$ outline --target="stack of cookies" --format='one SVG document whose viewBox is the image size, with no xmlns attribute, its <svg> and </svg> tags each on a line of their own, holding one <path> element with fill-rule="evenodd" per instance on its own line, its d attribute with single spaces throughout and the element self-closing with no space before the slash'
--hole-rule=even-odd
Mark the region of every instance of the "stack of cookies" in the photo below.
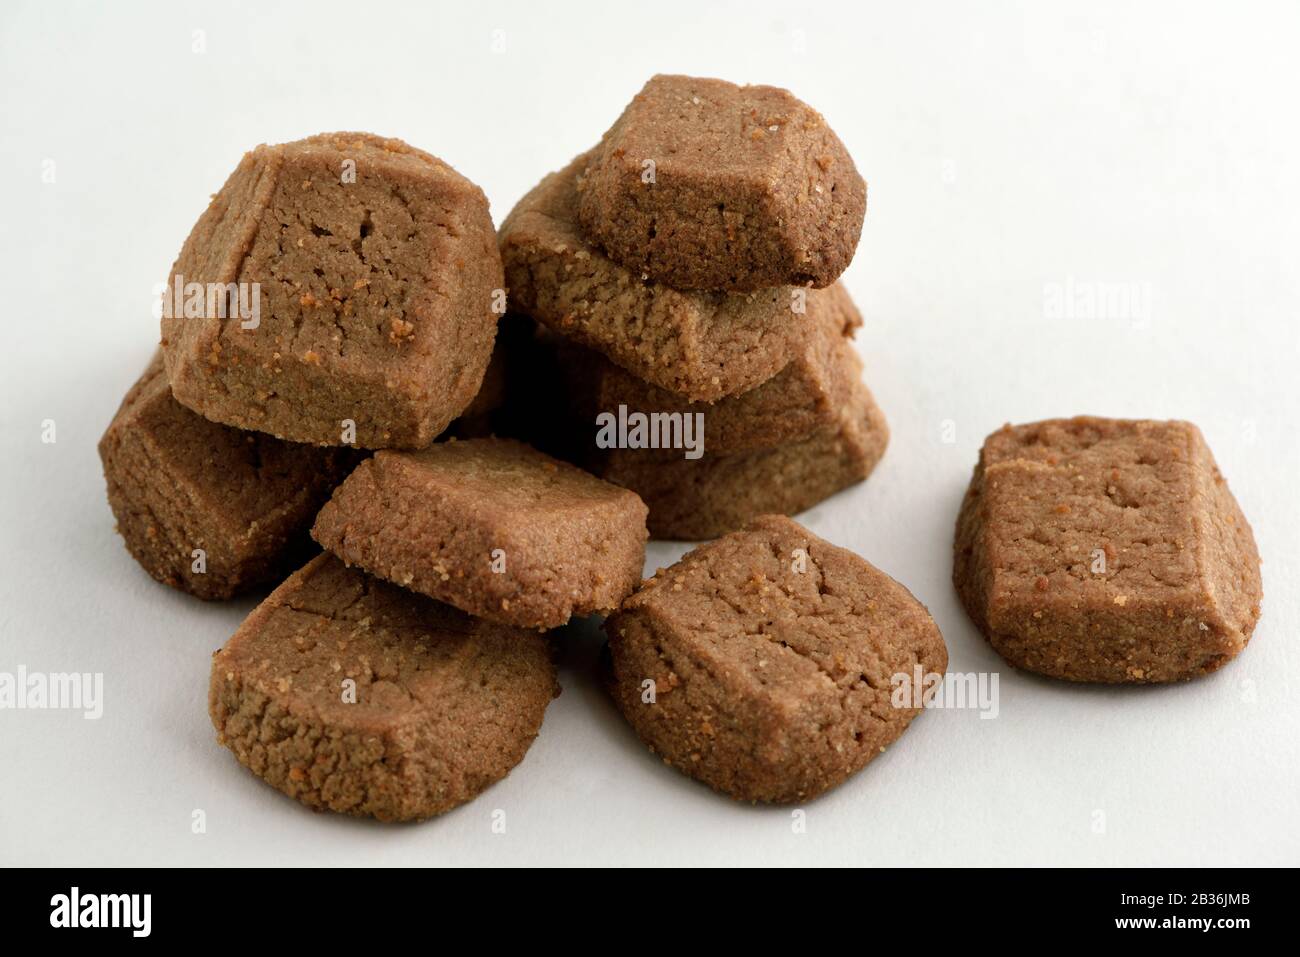
<svg viewBox="0 0 1300 957">
<path fill-rule="evenodd" d="M 852 258 L 865 212 L 865 186 L 843 146 L 818 114 L 783 90 L 663 75 L 652 79 L 598 145 L 525 195 L 496 235 L 483 192 L 438 159 L 395 140 L 348 132 L 250 151 L 193 227 L 167 282 L 160 351 L 128 394 L 99 444 L 112 508 L 129 551 L 158 581 L 211 600 L 279 583 L 213 658 L 207 705 L 220 742 L 257 776 L 310 807 L 389 820 L 424 819 L 466 802 L 506 775 L 526 754 L 559 687 L 546 633 L 581 615 L 606 614 L 605 683 L 630 726 L 667 763 L 741 801 L 805 802 L 853 776 L 905 732 L 947 670 L 945 641 L 924 605 L 884 572 L 785 518 L 868 476 L 888 442 L 885 421 L 864 385 L 851 338 L 862 320 L 837 278 Z M 1244 650 L 1259 617 L 1262 589 L 1254 535 L 1198 430 L 1188 423 L 1075 418 L 1003 428 L 986 442 L 957 522 L 953 580 L 970 617 L 1009 663 L 1059 679 L 1110 683 L 1164 683 L 1211 673 Z M 641 582 L 647 537 L 713 540 Z"/>
<path fill-rule="evenodd" d="M 466 801 L 506 774 L 526 753 L 558 688 L 545 631 L 580 615 L 614 610 L 639 582 L 644 561 L 645 508 L 635 494 L 511 440 L 480 437 L 431 444 L 440 434 L 477 435 L 490 428 L 505 371 L 493 348 L 505 293 L 495 231 L 482 190 L 434 157 L 395 140 L 348 132 L 250 151 L 196 223 L 173 267 L 163 305 L 161 350 L 127 396 L 99 444 L 110 502 L 129 551 L 158 580 L 206 599 L 222 599 L 281 581 L 213 659 L 208 707 L 221 742 L 267 783 L 313 807 L 392 820 L 426 818 Z"/>
<path fill-rule="evenodd" d="M 169 275 L 162 303 L 161 350 L 127 396 L 100 443 L 112 508 L 132 555 L 158 580 L 206 598 L 226 598 L 280 579 L 302 559 L 315 513 L 368 448 L 424 448 L 476 399 L 493 350 L 497 317 L 490 304 L 503 283 L 492 221 L 483 191 L 438 159 L 396 140 L 346 132 L 250 150 L 195 224 Z"/>
<path fill-rule="evenodd" d="M 536 379 L 527 383 L 527 438 L 640 495 L 649 507 L 649 528 L 654 537 L 692 540 L 719 536 L 764 513 L 796 513 L 870 474 L 889 438 L 885 419 L 861 380 L 861 366 L 850 340 L 861 318 L 838 278 L 853 257 L 865 215 L 866 187 L 842 143 L 819 114 L 783 89 L 677 76 L 652 78 L 595 148 L 546 178 L 519 202 L 501 226 L 500 243 L 511 307 L 538 323 L 529 364 Z"/>
</svg>

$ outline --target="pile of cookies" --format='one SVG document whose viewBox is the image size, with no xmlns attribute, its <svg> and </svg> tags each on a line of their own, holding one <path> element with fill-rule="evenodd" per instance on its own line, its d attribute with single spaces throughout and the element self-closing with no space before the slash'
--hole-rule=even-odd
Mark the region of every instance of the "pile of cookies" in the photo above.
<svg viewBox="0 0 1300 957">
<path fill-rule="evenodd" d="M 315 519 L 311 536 L 327 550 L 288 578 L 252 614 L 213 660 L 208 709 L 220 739 L 241 762 L 278 789 L 314 807 L 390 820 L 423 819 L 458 806 L 507 774 L 523 757 L 539 731 L 547 704 L 559 691 L 545 630 L 565 624 L 573 614 L 609 613 L 638 585 L 644 560 L 645 508 L 635 495 L 512 440 L 488 438 L 438 443 L 418 452 L 378 451 L 349 475 Z"/>
<path fill-rule="evenodd" d="M 861 364 L 849 340 L 862 319 L 837 278 L 853 257 L 865 215 L 866 187 L 845 147 L 819 114 L 784 90 L 662 74 L 651 79 L 595 147 L 531 190 L 505 219 L 499 236 L 512 309 L 536 321 L 530 364 L 542 387 L 530 388 L 529 440 L 639 494 L 650 509 L 650 533 L 659 538 L 695 540 L 718 536 L 766 512 L 793 514 L 866 477 L 883 454 L 889 436 L 884 418 L 861 379 Z"/>
<path fill-rule="evenodd" d="M 99 444 L 111 505 L 129 550 L 156 579 L 206 599 L 221 599 L 279 582 L 214 659 L 208 707 L 221 741 L 266 782 L 314 807 L 395 820 L 428 817 L 465 801 L 510 771 L 528 749 L 558 688 L 546 632 L 579 615 L 612 611 L 637 587 L 644 562 L 646 508 L 634 494 L 510 439 L 486 437 L 430 444 L 444 431 L 477 434 L 500 399 L 501 362 L 491 363 L 503 288 L 495 233 L 483 192 L 439 160 L 397 141 L 360 134 L 331 134 L 249 152 L 201 216 L 172 270 L 162 315 L 162 349 L 128 394 Z"/>
<path fill-rule="evenodd" d="M 931 615 L 904 587 L 857 555 L 823 541 L 787 517 L 869 474 L 888 437 L 850 340 L 861 319 L 837 278 L 851 259 L 865 214 L 865 187 L 842 145 L 817 114 L 783 90 L 664 75 L 651 80 L 596 148 L 541 181 L 494 232 L 484 193 L 437 158 L 395 140 L 347 132 L 251 150 L 201 215 L 173 267 L 162 309 L 162 348 L 127 395 L 99 444 L 111 507 L 129 551 L 156 580 L 209 600 L 277 585 L 213 658 L 207 704 L 220 742 L 266 783 L 314 808 L 391 820 L 425 819 L 470 800 L 523 760 L 558 689 L 551 642 L 572 616 L 607 615 L 603 681 L 632 728 L 666 763 L 744 801 L 806 802 L 850 777 L 901 736 L 926 701 L 914 678 L 941 685 L 949 654 Z M 1216 670 L 1245 647 L 1260 613 L 1259 558 L 1250 528 L 1194 425 L 1083 418 L 1003 428 L 986 442 L 957 522 L 953 582 L 972 619 L 1008 662 L 1057 679 L 1148 685 Z M 641 582 L 647 537 L 714 540 Z"/>
</svg>

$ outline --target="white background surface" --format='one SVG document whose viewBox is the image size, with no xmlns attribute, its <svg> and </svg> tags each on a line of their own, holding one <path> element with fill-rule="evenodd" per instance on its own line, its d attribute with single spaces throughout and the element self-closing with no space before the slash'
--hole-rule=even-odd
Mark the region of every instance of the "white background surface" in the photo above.
<svg viewBox="0 0 1300 957">
<path fill-rule="evenodd" d="M 1297 391 L 1300 195 L 1296 98 L 1300 8 L 1293 4 L 730 4 L 382 4 L 67 4 L 6 2 L 0 8 L 0 249 L 5 307 L 0 386 L 3 548 L 0 552 L 0 670 L 103 671 L 106 713 L 97 723 L 66 712 L 0 711 L 0 863 L 70 864 L 817 863 L 860 864 L 1300 864 L 1300 705 L 1297 701 Z M 944 630 L 954 671 L 1000 671 L 1000 717 L 981 721 L 975 711 L 931 711 L 861 775 L 807 808 L 807 833 L 792 834 L 790 809 L 739 806 L 663 766 L 641 746 L 590 678 L 596 633 L 571 629 L 559 697 L 525 762 L 478 800 L 428 824 L 395 827 L 311 813 L 260 783 L 217 745 L 205 711 L 209 660 L 254 602 L 210 606 L 156 584 L 131 561 L 114 532 L 94 444 L 159 336 L 150 301 L 194 220 L 247 147 L 328 130 L 371 129 L 429 149 L 484 186 L 498 221 L 536 180 L 594 142 L 649 75 L 665 70 L 786 86 L 827 115 L 871 185 L 864 240 L 845 279 L 867 318 L 859 337 L 870 384 L 893 425 L 893 444 L 872 479 L 801 516 L 813 531 L 857 551 L 914 590 Z M 1245 655 L 1215 676 L 1177 688 L 1075 688 L 1010 672 L 960 611 L 949 580 L 952 521 L 983 436 L 1005 422 L 1081 413 L 1197 421 L 1252 523 L 1265 561 L 1265 614 Z M 1065 282 L 1150 284 L 1149 314 L 1068 320 L 1046 315 L 1045 292 Z M 655 545 L 647 568 L 671 562 L 682 549 Z M 57 443 L 41 444 L 43 419 L 57 421 Z M 192 810 L 206 811 L 207 834 L 191 834 Z M 507 833 L 491 833 L 493 810 L 507 811 Z M 206 31 L 206 52 L 193 53 L 194 30 Z"/>
</svg>

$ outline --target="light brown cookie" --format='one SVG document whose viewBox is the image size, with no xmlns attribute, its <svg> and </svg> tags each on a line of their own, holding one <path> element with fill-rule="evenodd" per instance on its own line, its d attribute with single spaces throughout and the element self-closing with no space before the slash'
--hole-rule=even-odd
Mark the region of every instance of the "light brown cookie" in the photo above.
<svg viewBox="0 0 1300 957">
<path fill-rule="evenodd" d="M 695 541 L 722 535 L 765 513 L 797 514 L 849 486 L 868 477 L 884 453 L 889 437 L 887 422 L 868 389 L 859 380 L 854 382 L 850 401 L 839 410 L 834 424 L 805 438 L 779 446 L 731 454 L 712 454 L 706 450 L 702 458 L 691 460 L 676 452 L 670 455 L 661 451 L 623 448 L 598 451 L 587 464 L 595 475 L 636 492 L 649 508 L 648 527 L 653 538 Z"/>
<path fill-rule="evenodd" d="M 440 443 L 416 453 L 379 452 L 345 480 L 318 515 L 312 537 L 351 565 L 484 618 L 512 625 L 544 629 L 562 625 L 574 616 L 612 609 L 639 583 L 644 562 L 646 508 L 636 495 L 513 440 L 488 438 Z"/>
<path fill-rule="evenodd" d="M 217 422 L 315 444 L 415 448 L 427 446 L 474 398 L 490 357 L 504 285 L 492 221 L 483 191 L 436 158 L 396 140 L 358 133 L 337 133 L 250 151 L 213 200 L 188 237 L 170 275 L 162 331 L 168 376 L 177 401 Z M 233 310 L 222 296 L 196 310 L 186 288 L 228 283 L 242 295 L 243 311 Z"/>
<path fill-rule="evenodd" d="M 694 416 L 702 426 L 701 446 L 707 455 L 731 454 L 773 448 L 837 426 L 842 409 L 850 402 L 863 368 L 848 338 L 862 321 L 859 314 L 844 288 L 839 283 L 826 290 L 807 290 L 806 312 L 793 358 L 781 372 L 752 390 L 711 403 L 688 401 L 678 395 L 643 381 L 594 352 L 541 328 L 537 347 L 551 351 L 558 384 L 566 400 L 564 412 L 574 444 L 591 446 L 599 432 L 598 417 L 625 413 L 649 416 Z M 680 450 L 665 450 L 662 458 L 681 458 Z"/>
<path fill-rule="evenodd" d="M 541 634 L 476 620 L 455 609 L 349 569 L 331 555 L 320 555 L 294 574 L 257 607 L 213 659 L 208 708 L 219 739 L 251 771 L 277 789 L 310 807 L 389 821 L 417 820 L 440 814 L 474 797 L 517 765 L 539 732 L 545 708 L 559 691 L 549 649 Z"/>
<path fill-rule="evenodd" d="M 996 651 L 1013 664 L 1051 677 L 1085 682 L 1154 683 L 1197 677 L 1220 667 L 1245 648 L 1259 615 L 1262 595 L 1259 558 L 1252 532 L 1197 428 L 1190 423 L 1076 417 L 1003 428 L 986 439 L 957 522 L 953 579 L 964 606 Z"/>
<path fill-rule="evenodd" d="M 519 202 L 501 225 L 500 240 L 511 306 L 570 339 L 598 351 L 639 378 L 693 401 L 712 401 L 752 389 L 777 373 L 789 362 L 799 337 L 801 289 L 776 287 L 743 293 L 677 291 L 617 265 L 584 237 L 576 219 L 576 178 L 586 159 L 581 156 L 561 172 L 549 175 Z"/>
<path fill-rule="evenodd" d="M 307 533 L 318 509 L 360 458 L 359 452 L 283 442 L 268 435 L 242 431 L 214 423 L 183 407 L 172 398 L 159 353 L 130 391 L 98 444 L 112 510 L 128 551 L 154 579 L 204 599 L 226 599 L 282 578 L 314 551 Z"/>
<path fill-rule="evenodd" d="M 583 171 L 578 215 L 584 229 L 616 263 L 653 281 L 684 290 L 711 289 L 751 290 L 780 285 L 828 286 L 849 265 L 858 244 L 866 208 L 866 186 L 845 147 L 819 114 L 784 89 L 767 86 L 740 86 L 720 80 L 658 74 L 649 81 L 591 153 Z"/>
<path fill-rule="evenodd" d="M 827 543 L 786 518 L 765 515 L 743 529 L 697 549 L 647 582 L 607 622 L 612 696 L 639 736 L 672 766 L 722 792 L 745 801 L 793 802 L 810 800 L 856 773 L 903 733 L 920 708 L 893 706 L 894 675 L 943 674 L 948 661 L 942 636 L 925 608 L 901 585 L 853 553 Z"/>
</svg>

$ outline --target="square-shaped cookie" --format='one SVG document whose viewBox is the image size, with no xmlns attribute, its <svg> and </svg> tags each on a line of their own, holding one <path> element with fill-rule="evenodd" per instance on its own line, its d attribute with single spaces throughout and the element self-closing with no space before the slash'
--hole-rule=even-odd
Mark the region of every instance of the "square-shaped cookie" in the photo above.
<svg viewBox="0 0 1300 957">
<path fill-rule="evenodd" d="M 594 474 L 636 492 L 649 508 L 648 527 L 654 538 L 696 541 L 724 534 L 765 513 L 795 514 L 868 477 L 883 455 L 890 435 L 885 418 L 866 385 L 855 379 L 848 403 L 837 411 L 834 422 L 804 438 L 773 447 L 728 454 L 714 454 L 706 450 L 702 458 L 691 460 L 676 452 L 623 448 L 594 451 L 586 463 Z"/>
<path fill-rule="evenodd" d="M 543 629 L 562 625 L 572 617 L 615 608 L 640 580 L 644 557 L 646 507 L 636 495 L 510 439 L 485 438 L 439 443 L 418 453 L 381 452 L 360 465 L 344 482 L 318 516 L 312 534 L 319 543 L 351 565 L 484 618 L 513 625 Z"/>
<path fill-rule="evenodd" d="M 355 450 L 323 448 L 281 441 L 265 434 L 242 431 L 212 422 L 180 405 L 171 397 L 160 354 L 156 354 L 145 372 L 128 393 L 98 445 L 107 485 L 109 502 L 128 550 L 144 569 L 158 581 L 208 600 L 229 598 L 283 577 L 313 550 L 308 532 L 315 513 L 361 456 Z"/>
<path fill-rule="evenodd" d="M 1258 553 L 1251 530 L 1199 430 L 1188 422 L 1077 417 L 1006 427 L 987 438 L 957 521 L 954 581 L 965 607 L 998 653 L 1013 664 L 1052 677 L 1086 682 L 1153 683 L 1191 678 L 1217 669 L 1244 649 L 1259 616 L 1262 593 Z"/>
<path fill-rule="evenodd" d="M 169 276 L 161 327 L 168 374 L 176 400 L 214 421 L 314 444 L 417 448 L 429 443 L 473 400 L 489 360 L 504 286 L 493 224 L 483 191 L 438 159 L 401 142 L 360 133 L 324 134 L 284 145 L 261 146 L 248 153 L 193 228 Z M 190 293 L 235 289 L 240 298 L 195 299 Z"/>
<path fill-rule="evenodd" d="M 861 377 L 862 365 L 848 338 L 861 323 L 860 315 L 843 287 L 838 284 L 824 290 L 809 290 L 800 343 L 785 369 L 752 390 L 711 403 L 693 402 L 646 382 L 598 354 L 541 328 L 538 337 L 538 350 L 551 353 L 543 361 L 553 362 L 566 406 L 562 414 L 571 419 L 570 438 L 591 451 L 604 417 L 626 415 L 693 417 L 701 426 L 698 450 L 712 456 L 772 448 L 836 426 Z M 683 457 L 680 449 L 662 450 L 664 459 Z"/>
<path fill-rule="evenodd" d="M 274 788 L 312 808 L 391 821 L 419 820 L 444 812 L 475 797 L 518 764 L 538 734 L 547 705 L 559 691 L 547 640 L 536 632 L 494 624 L 348 568 L 334 556 L 323 553 L 288 578 L 252 612 L 212 661 L 208 710 L 219 740 L 243 765 Z"/>
<path fill-rule="evenodd" d="M 921 696 L 894 698 L 900 676 L 911 683 L 917 668 L 926 676 L 942 676 L 948 663 L 944 639 L 926 609 L 907 589 L 854 553 L 824 541 L 785 517 L 766 515 L 722 539 L 691 551 L 680 562 L 648 579 L 604 625 L 609 638 L 610 687 L 616 703 L 642 740 L 674 767 L 720 791 L 746 801 L 792 802 L 809 800 L 850 777 L 896 740 L 920 711 Z"/>
<path fill-rule="evenodd" d="M 615 261 L 634 272 L 679 289 L 753 290 L 776 285 L 830 285 L 851 262 L 861 233 L 866 206 L 866 186 L 846 148 L 820 115 L 784 89 L 768 86 L 740 86 L 720 80 L 658 74 L 648 82 L 590 154 L 582 175 L 578 216 L 585 230 Z"/>
<path fill-rule="evenodd" d="M 693 401 L 712 401 L 752 389 L 777 373 L 789 362 L 798 338 L 806 290 L 781 285 L 745 293 L 678 291 L 616 264 L 585 238 L 577 222 L 577 175 L 586 161 L 581 156 L 561 172 L 550 174 L 518 203 L 502 224 L 499 237 L 511 306 L 573 340 L 594 349 L 643 380 Z"/>
</svg>

